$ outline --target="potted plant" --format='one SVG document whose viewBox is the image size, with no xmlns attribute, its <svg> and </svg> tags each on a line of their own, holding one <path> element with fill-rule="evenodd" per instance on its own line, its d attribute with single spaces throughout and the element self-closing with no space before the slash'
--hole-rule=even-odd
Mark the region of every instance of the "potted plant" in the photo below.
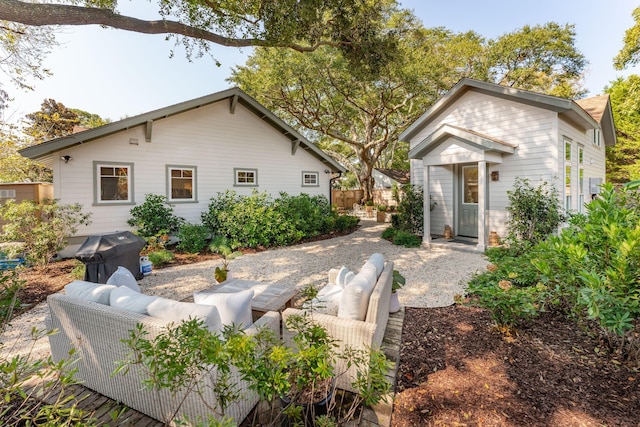
<svg viewBox="0 0 640 427">
<path fill-rule="evenodd" d="M 389 312 L 392 313 L 398 312 L 400 310 L 400 306 L 398 297 L 397 290 L 401 288 L 406 284 L 406 280 L 402 274 L 397 270 L 393 270 L 392 286 L 390 302 L 389 307 Z"/>
<path fill-rule="evenodd" d="M 377 210 L 377 222 L 386 222 L 386 216 L 387 206 L 385 205 L 378 205 Z"/>
<path fill-rule="evenodd" d="M 216 267 L 214 274 L 215 280 L 220 284 L 229 278 L 229 265 L 230 261 L 242 255 L 241 251 L 234 251 L 231 246 L 229 239 L 223 236 L 215 236 L 212 240 L 209 246 L 210 251 L 221 255 L 223 263 L 222 267 Z"/>
<path fill-rule="evenodd" d="M 368 219 L 369 218 L 373 217 L 373 200 L 367 200 L 365 203 L 365 211 L 367 215 Z"/>
</svg>

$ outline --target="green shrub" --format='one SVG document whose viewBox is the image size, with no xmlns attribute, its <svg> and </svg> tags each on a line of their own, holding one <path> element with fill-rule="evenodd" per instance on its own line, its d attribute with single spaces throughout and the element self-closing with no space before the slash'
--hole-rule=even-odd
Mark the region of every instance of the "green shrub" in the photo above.
<svg viewBox="0 0 640 427">
<path fill-rule="evenodd" d="M 165 249 L 154 251 L 148 254 L 149 261 L 151 261 L 154 266 L 161 266 L 167 264 L 172 261 L 175 257 L 172 252 Z"/>
<path fill-rule="evenodd" d="M 61 250 L 67 246 L 67 237 L 75 234 L 79 226 L 90 224 L 90 214 L 82 214 L 82 208 L 80 204 L 64 205 L 58 204 L 57 200 L 45 200 L 40 204 L 33 201 L 25 201 L 18 203 L 9 199 L 5 204 L 0 207 L 0 217 L 9 223 L 3 226 L 2 240 L 10 242 L 17 241 L 23 242 L 23 249 L 29 262 L 38 265 L 46 265 Z"/>
<path fill-rule="evenodd" d="M 135 227 L 138 233 L 141 237 L 145 238 L 161 234 L 174 233 L 178 231 L 181 225 L 184 220 L 176 216 L 173 211 L 173 206 L 168 203 L 166 196 L 151 194 L 147 194 L 144 202 L 140 205 L 136 206 L 130 210 L 131 218 L 126 222 L 131 226 Z"/>
<path fill-rule="evenodd" d="M 527 179 L 516 178 L 514 185 L 512 190 L 507 191 L 509 202 L 507 209 L 509 216 L 508 229 L 510 241 L 527 241 L 534 244 L 539 241 L 543 240 L 556 231 L 559 225 L 564 221 L 565 217 L 559 204 L 559 198 L 557 189 L 546 182 L 542 182 L 535 189 Z"/>
<path fill-rule="evenodd" d="M 85 264 L 80 261 L 76 260 L 75 264 L 70 274 L 71 277 L 75 280 L 83 280 L 85 275 L 86 268 Z"/>
<path fill-rule="evenodd" d="M 393 238 L 393 243 L 397 245 L 402 246 L 409 248 L 415 248 L 420 247 L 422 243 L 422 239 L 418 236 L 402 230 L 397 230 Z"/>
<path fill-rule="evenodd" d="M 381 235 L 382 238 L 385 239 L 389 240 L 393 240 L 397 230 L 396 229 L 392 227 L 389 227 L 383 231 Z"/>
<path fill-rule="evenodd" d="M 211 233 L 210 231 L 206 226 L 197 224 L 190 224 L 186 223 L 181 225 L 178 234 L 179 242 L 176 249 L 189 253 L 198 253 L 206 249 Z"/>
<path fill-rule="evenodd" d="M 422 186 L 407 184 L 402 187 L 403 196 L 398 207 L 398 214 L 399 229 L 413 234 L 417 234 L 421 235 L 423 233 L 424 219 L 424 194 Z M 433 210 L 433 204 L 431 208 Z"/>
<path fill-rule="evenodd" d="M 18 291 L 23 287 L 25 282 L 18 279 L 18 274 L 17 270 L 0 270 L 0 325 L 4 325 L 10 321 L 12 316 L 13 310 L 16 306 L 20 304 L 18 298 L 17 299 Z"/>
<path fill-rule="evenodd" d="M 233 248 L 246 247 L 265 247 L 289 245 L 308 238 L 336 230 L 340 231 L 353 227 L 358 221 L 352 217 L 341 217 L 332 211 L 327 199 L 322 196 L 311 196 L 304 194 L 297 196 L 290 196 L 282 192 L 279 198 L 274 200 L 265 192 L 261 193 L 254 191 L 251 196 L 240 196 L 231 190 L 211 199 L 208 209 L 201 215 L 202 223 L 211 229 L 215 234 L 227 237 L 230 241 Z"/>
</svg>

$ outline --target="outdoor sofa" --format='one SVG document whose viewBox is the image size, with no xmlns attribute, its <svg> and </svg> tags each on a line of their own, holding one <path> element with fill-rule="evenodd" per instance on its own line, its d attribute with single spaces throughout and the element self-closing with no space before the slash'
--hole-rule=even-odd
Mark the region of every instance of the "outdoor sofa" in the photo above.
<svg viewBox="0 0 640 427">
<path fill-rule="evenodd" d="M 382 254 L 373 254 L 357 275 L 344 269 L 331 269 L 328 279 L 329 283 L 321 292 L 316 302 L 320 304 L 320 311 L 308 305 L 300 309 L 288 308 L 283 311 L 283 338 L 285 342 L 292 342 L 293 332 L 286 327 L 288 317 L 311 312 L 313 322 L 325 327 L 332 338 L 336 340 L 340 350 L 344 350 L 348 346 L 354 349 L 380 349 L 389 316 L 389 305 L 393 276 L 393 262 L 384 260 Z M 339 359 L 334 366 L 336 375 L 336 387 L 354 392 L 351 384 L 356 378 L 356 367 L 347 368 L 346 361 Z M 372 277 L 371 264 L 375 264 L 375 276 Z"/>
<path fill-rule="evenodd" d="M 113 374 L 117 361 L 124 360 L 130 352 L 122 340 L 129 337 L 129 331 L 135 329 L 137 324 L 142 323 L 152 338 L 173 321 L 138 313 L 125 309 L 111 306 L 104 300 L 100 303 L 61 294 L 55 294 L 48 297 L 48 302 L 50 313 L 47 319 L 47 327 L 59 329 L 58 333 L 49 337 L 53 358 L 57 361 L 70 358 L 69 353 L 73 347 L 78 351 L 71 358 L 77 358 L 75 378 L 81 381 L 83 385 L 103 395 L 120 402 L 129 407 L 161 421 L 169 419 L 182 395 L 172 398 L 167 390 L 158 391 L 143 388 L 143 373 L 134 365 L 127 374 Z M 238 373 L 232 370 L 233 379 L 240 387 L 242 397 L 231 404 L 226 413 L 239 424 L 248 414 L 259 400 L 257 394 L 249 389 Z M 191 392 L 187 397 L 178 415 L 185 416 L 194 421 L 200 418 L 206 419 L 212 412 L 203 402 L 199 394 Z M 276 312 L 268 312 L 245 329 L 246 334 L 255 334 L 258 327 L 266 327 L 280 334 L 280 314 Z M 203 388 L 207 402 L 215 402 L 210 380 L 207 376 Z"/>
</svg>

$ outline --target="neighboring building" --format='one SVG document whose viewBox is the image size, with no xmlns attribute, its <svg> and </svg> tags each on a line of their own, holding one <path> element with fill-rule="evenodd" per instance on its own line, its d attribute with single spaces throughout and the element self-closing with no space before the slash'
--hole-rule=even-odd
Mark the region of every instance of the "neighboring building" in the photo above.
<svg viewBox="0 0 640 427">
<path fill-rule="evenodd" d="M 395 169 L 374 168 L 372 172 L 372 176 L 374 179 L 374 189 L 392 189 L 394 185 L 401 186 L 410 182 L 410 172 L 405 170 Z"/>
<path fill-rule="evenodd" d="M 330 197 L 330 178 L 346 169 L 240 89 L 233 88 L 50 141 L 19 151 L 22 155 L 51 167 L 53 171 L 54 197 L 64 204 L 77 202 L 92 214 L 90 225 L 79 230 L 78 237 L 128 229 L 127 221 L 134 206 L 143 202 L 147 193 L 165 195 L 175 207 L 175 213 L 193 223 L 200 222 L 201 213 L 207 210 L 211 198 L 228 189 L 247 196 L 255 190 L 277 196 L 281 191 L 293 195 L 305 193 Z"/>
<path fill-rule="evenodd" d="M 0 205 L 4 204 L 7 200 L 13 200 L 18 203 L 27 200 L 31 200 L 39 203 L 46 199 L 54 199 L 53 185 L 51 183 L 41 182 L 19 182 L 17 183 L 0 183 Z M 6 223 L 6 221 L 0 219 L 0 227 Z"/>
<path fill-rule="evenodd" d="M 431 235 L 442 235 L 445 225 L 452 226 L 455 236 L 477 238 L 477 250 L 484 250 L 490 230 L 502 236 L 506 234 L 508 192 L 517 177 L 529 179 L 534 186 L 544 180 L 558 188 L 563 208 L 580 213 L 605 180 L 605 147 L 616 144 L 615 129 L 608 95 L 575 101 L 464 78 L 431 107 L 400 136 L 400 140 L 410 142 L 411 183 L 424 185 L 424 196 L 437 203 L 432 212 L 425 212 L 424 243 L 429 244 Z"/>
<path fill-rule="evenodd" d="M 393 196 L 393 192 L 394 188 L 400 188 L 404 185 L 410 183 L 410 172 L 405 170 L 395 169 L 374 168 L 372 172 L 372 176 L 374 180 L 373 200 L 375 205 L 397 206 L 397 202 Z"/>
</svg>

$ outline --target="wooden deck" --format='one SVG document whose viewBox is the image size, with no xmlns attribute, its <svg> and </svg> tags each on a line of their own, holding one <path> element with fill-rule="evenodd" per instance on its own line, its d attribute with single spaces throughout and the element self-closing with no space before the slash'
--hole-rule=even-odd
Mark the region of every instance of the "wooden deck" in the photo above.
<svg viewBox="0 0 640 427">
<path fill-rule="evenodd" d="M 77 407 L 92 414 L 98 421 L 102 425 L 117 427 L 159 427 L 165 424 L 139 412 L 128 408 L 119 403 L 80 385 L 74 385 L 66 388 L 65 396 L 76 396 Z M 397 368 L 399 362 L 401 338 L 404 321 L 404 307 L 398 312 L 390 315 L 383 341 L 382 348 L 386 356 L 391 362 L 391 368 L 386 376 L 392 385 L 391 391 L 386 401 L 379 404 L 372 408 L 366 408 L 359 426 L 364 427 L 372 427 L 377 426 L 386 427 L 390 425 L 395 393 Z M 57 396 L 53 395 L 47 403 L 52 403 Z M 124 411 L 117 419 L 113 419 L 120 411 Z"/>
</svg>

